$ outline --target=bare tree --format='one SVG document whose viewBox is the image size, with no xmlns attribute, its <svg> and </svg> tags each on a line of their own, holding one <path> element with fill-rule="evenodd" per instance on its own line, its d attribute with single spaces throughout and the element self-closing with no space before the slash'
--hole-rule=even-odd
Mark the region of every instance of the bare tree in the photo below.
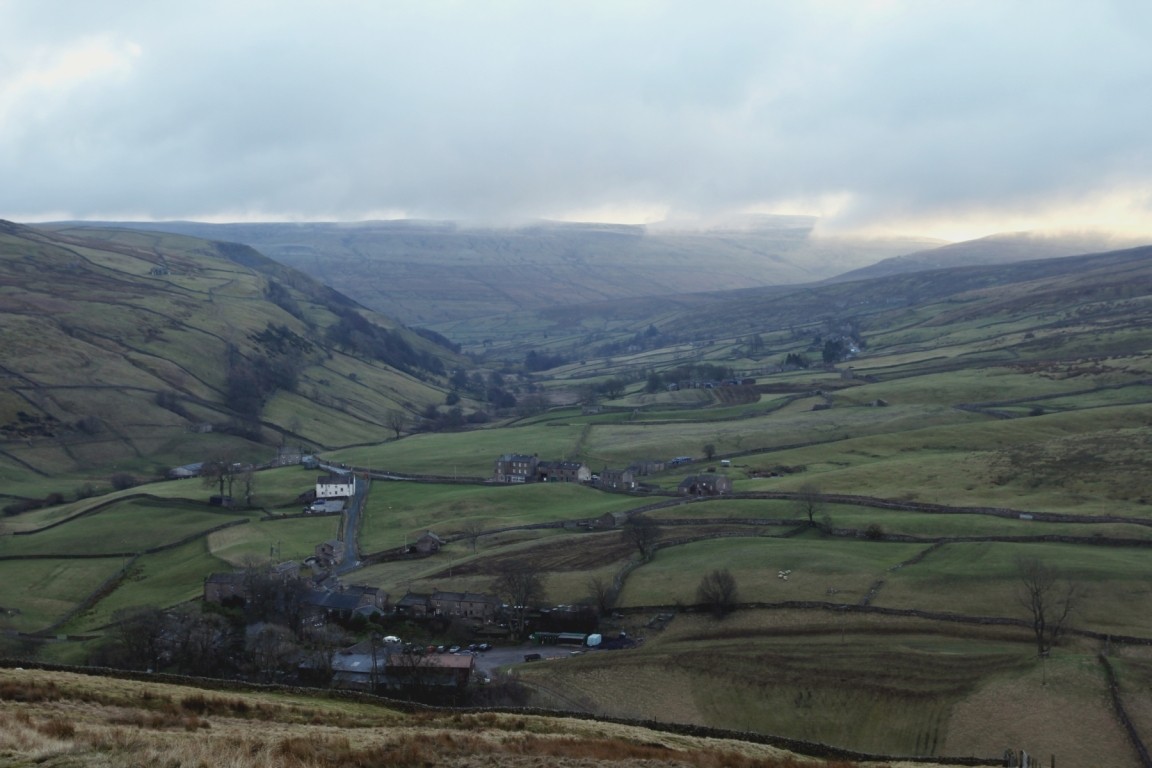
<svg viewBox="0 0 1152 768">
<path fill-rule="evenodd" d="M 545 597 L 544 577 L 537 566 L 529 561 L 521 560 L 510 562 L 503 566 L 494 584 L 494 591 L 507 603 L 509 623 L 514 637 L 519 638 L 523 636 L 528 611 Z"/>
<path fill-rule="evenodd" d="M 660 532 L 658 526 L 648 519 L 636 517 L 628 526 L 623 529 L 623 536 L 625 541 L 637 549 L 643 561 L 648 562 L 654 555 Z"/>
<path fill-rule="evenodd" d="M 265 624 L 258 632 L 250 637 L 246 644 L 246 650 L 253 667 L 264 682 L 273 682 L 278 672 L 286 672 L 291 669 L 296 658 L 299 654 L 299 647 L 292 632 L 285 627 L 275 624 Z"/>
<path fill-rule="evenodd" d="M 593 576 L 587 582 L 589 597 L 601 616 L 609 615 L 615 607 L 618 598 L 618 594 L 614 584 L 611 580 L 601 576 Z"/>
<path fill-rule="evenodd" d="M 231 497 L 235 479 L 240 466 L 237 462 L 235 455 L 230 452 L 224 452 L 203 463 L 200 474 L 203 485 L 209 487 L 218 486 L 219 495 L 223 497 Z"/>
<path fill-rule="evenodd" d="M 807 517 L 810 526 L 816 526 L 815 518 L 821 509 L 823 501 L 820 488 L 815 482 L 806 482 L 798 489 L 796 497 L 796 506 L 800 513 Z"/>
<path fill-rule="evenodd" d="M 407 416 L 401 411 L 393 409 L 388 411 L 385 416 L 385 423 L 387 427 L 395 433 L 395 438 L 399 439 L 403 430 L 407 424 Z"/>
<path fill-rule="evenodd" d="M 716 618 L 721 618 L 735 609 L 737 601 L 738 591 L 735 578 L 728 569 L 716 569 L 705 575 L 701 580 L 697 588 L 697 601 L 701 604 L 708 606 Z"/>
<path fill-rule="evenodd" d="M 126 668 L 156 670 L 160 664 L 166 620 L 164 613 L 159 608 L 139 606 L 116 610 L 113 614 L 114 627 L 108 636 L 115 649 L 115 656 L 118 665 Z"/>
<path fill-rule="evenodd" d="M 225 665 L 227 657 L 226 651 L 232 640 L 232 628 L 223 616 L 213 613 L 202 613 L 198 609 L 188 606 L 171 614 L 170 632 L 173 639 L 173 661 L 180 672 L 202 675 L 215 674 Z"/>
<path fill-rule="evenodd" d="M 306 627 L 302 633 L 308 670 L 314 683 L 327 685 L 331 682 L 335 658 L 338 650 L 348 644 L 348 639 L 344 631 L 338 626 L 331 624 Z"/>
<path fill-rule="evenodd" d="M 469 519 L 464 524 L 462 531 L 463 535 L 468 542 L 473 553 L 477 552 L 477 543 L 484 530 L 482 522 L 476 519 Z"/>
<path fill-rule="evenodd" d="M 256 489 L 256 473 L 255 468 L 252 464 L 247 464 L 237 470 L 239 478 L 240 489 L 246 507 L 252 507 L 254 494 Z"/>
<path fill-rule="evenodd" d="M 1059 570 L 1034 558 L 1020 558 L 1017 562 L 1017 571 L 1019 579 L 1018 599 L 1031 619 L 1038 656 L 1045 657 L 1057 642 L 1069 619 L 1074 612 L 1081 596 L 1080 586 L 1063 576 Z"/>
</svg>

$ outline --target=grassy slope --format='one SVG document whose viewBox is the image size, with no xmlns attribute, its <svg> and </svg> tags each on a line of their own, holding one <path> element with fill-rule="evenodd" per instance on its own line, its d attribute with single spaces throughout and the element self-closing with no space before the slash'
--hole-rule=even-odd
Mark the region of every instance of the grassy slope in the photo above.
<svg viewBox="0 0 1152 768">
<path fill-rule="evenodd" d="M 766 768 L 796 765 L 795 756 L 772 747 L 733 740 L 686 736 L 621 725 L 525 715 L 437 713 L 408 714 L 383 702 L 353 701 L 275 691 L 220 692 L 173 684 L 120 680 L 58 672 L 0 669 L 0 760 L 13 765 L 42 765 L 51 768 L 159 764 L 173 766 L 218 765 L 264 768 L 295 765 L 323 768 L 350 765 L 410 765 L 460 767 L 482 763 L 515 767 L 537 765 L 637 768 L 654 764 L 707 767 L 719 764 Z M 815 759 L 804 764 L 826 765 Z"/>
<path fill-rule="evenodd" d="M 254 360 L 265 351 L 253 337 L 271 324 L 286 328 L 312 345 L 312 351 L 292 353 L 300 375 L 295 394 L 281 390 L 265 405 L 264 428 L 269 444 L 300 434 L 319 444 L 344 444 L 378 439 L 385 431 L 381 420 L 388 409 L 412 411 L 444 397 L 434 382 L 422 381 L 380 363 L 330 349 L 323 332 L 337 319 L 332 308 L 351 306 L 347 299 L 252 252 L 175 235 L 81 228 L 53 232 L 6 225 L 0 235 L 0 342 L 5 350 L 5 375 L 0 393 L 0 425 L 10 430 L 11 439 L 0 440 L 0 477 L 8 494 L 36 496 L 43 490 L 69 492 L 62 479 L 68 475 L 77 482 L 115 470 L 151 475 L 175 465 L 196 461 L 223 447 L 256 458 L 268 458 L 270 449 L 223 436 L 188 436 L 190 423 L 227 421 L 234 417 L 225 398 L 229 355 Z M 276 281 L 295 307 L 296 317 L 267 298 L 271 281 Z M 158 406 L 157 394 L 171 393 L 185 413 Z M 49 417 L 56 420 L 26 437 L 16 429 Z M 433 350 L 428 341 L 398 328 L 415 349 Z M 445 349 L 437 348 L 446 359 L 456 359 Z"/>
</svg>

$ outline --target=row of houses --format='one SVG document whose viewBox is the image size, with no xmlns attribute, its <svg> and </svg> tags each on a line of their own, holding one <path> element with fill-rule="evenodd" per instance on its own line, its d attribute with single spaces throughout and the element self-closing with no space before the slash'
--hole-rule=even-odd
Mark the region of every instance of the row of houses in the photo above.
<svg viewBox="0 0 1152 768">
<path fill-rule="evenodd" d="M 516 454 L 509 453 L 502 455 L 496 460 L 492 480 L 498 483 L 565 482 L 587 483 L 592 481 L 592 473 L 588 466 L 582 462 L 560 461 L 541 461 L 536 455 Z"/>
<path fill-rule="evenodd" d="M 664 471 L 673 466 L 692 462 L 692 457 L 680 457 L 670 460 L 646 460 L 635 462 L 625 469 L 613 469 L 605 467 L 599 474 L 593 474 L 585 464 L 577 462 L 553 461 L 541 461 L 536 455 L 518 454 L 503 454 L 496 461 L 492 480 L 499 483 L 570 482 L 590 483 L 604 489 L 624 492 L 637 490 L 641 486 L 640 477 Z M 733 485 L 727 475 L 706 473 L 687 477 L 678 485 L 678 494 L 698 496 L 731 494 Z"/>
</svg>

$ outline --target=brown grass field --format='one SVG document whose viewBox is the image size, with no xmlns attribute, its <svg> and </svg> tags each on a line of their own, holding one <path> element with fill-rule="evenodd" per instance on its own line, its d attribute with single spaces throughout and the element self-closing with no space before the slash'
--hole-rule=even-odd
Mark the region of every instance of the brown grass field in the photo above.
<svg viewBox="0 0 1152 768">
<path fill-rule="evenodd" d="M 409 766 L 459 768 L 487 766 L 556 766 L 563 768 L 678 766 L 693 768 L 847 768 L 858 764 L 802 758 L 770 746 L 729 739 L 704 738 L 602 722 L 510 714 L 433 711 L 408 714 L 379 703 L 312 697 L 298 693 L 221 693 L 168 684 L 127 681 L 62 672 L 4 669 L 0 671 L 0 765 L 57 768 L 102 768 L 116 766 L 162 766 L 166 768 L 340 768 L 347 766 Z"/>
</svg>

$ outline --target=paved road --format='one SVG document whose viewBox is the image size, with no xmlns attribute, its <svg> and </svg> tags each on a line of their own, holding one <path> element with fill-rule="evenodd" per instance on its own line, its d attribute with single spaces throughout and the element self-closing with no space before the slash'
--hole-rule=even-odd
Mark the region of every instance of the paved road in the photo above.
<svg viewBox="0 0 1152 768">
<path fill-rule="evenodd" d="M 542 660 L 562 659 L 570 657 L 574 648 L 555 646 L 534 646 L 526 644 L 518 646 L 506 646 L 496 647 L 489 651 L 475 654 L 475 670 L 477 674 L 484 674 L 491 676 L 497 668 L 514 664 L 522 664 L 526 654 L 540 653 Z"/>
</svg>

